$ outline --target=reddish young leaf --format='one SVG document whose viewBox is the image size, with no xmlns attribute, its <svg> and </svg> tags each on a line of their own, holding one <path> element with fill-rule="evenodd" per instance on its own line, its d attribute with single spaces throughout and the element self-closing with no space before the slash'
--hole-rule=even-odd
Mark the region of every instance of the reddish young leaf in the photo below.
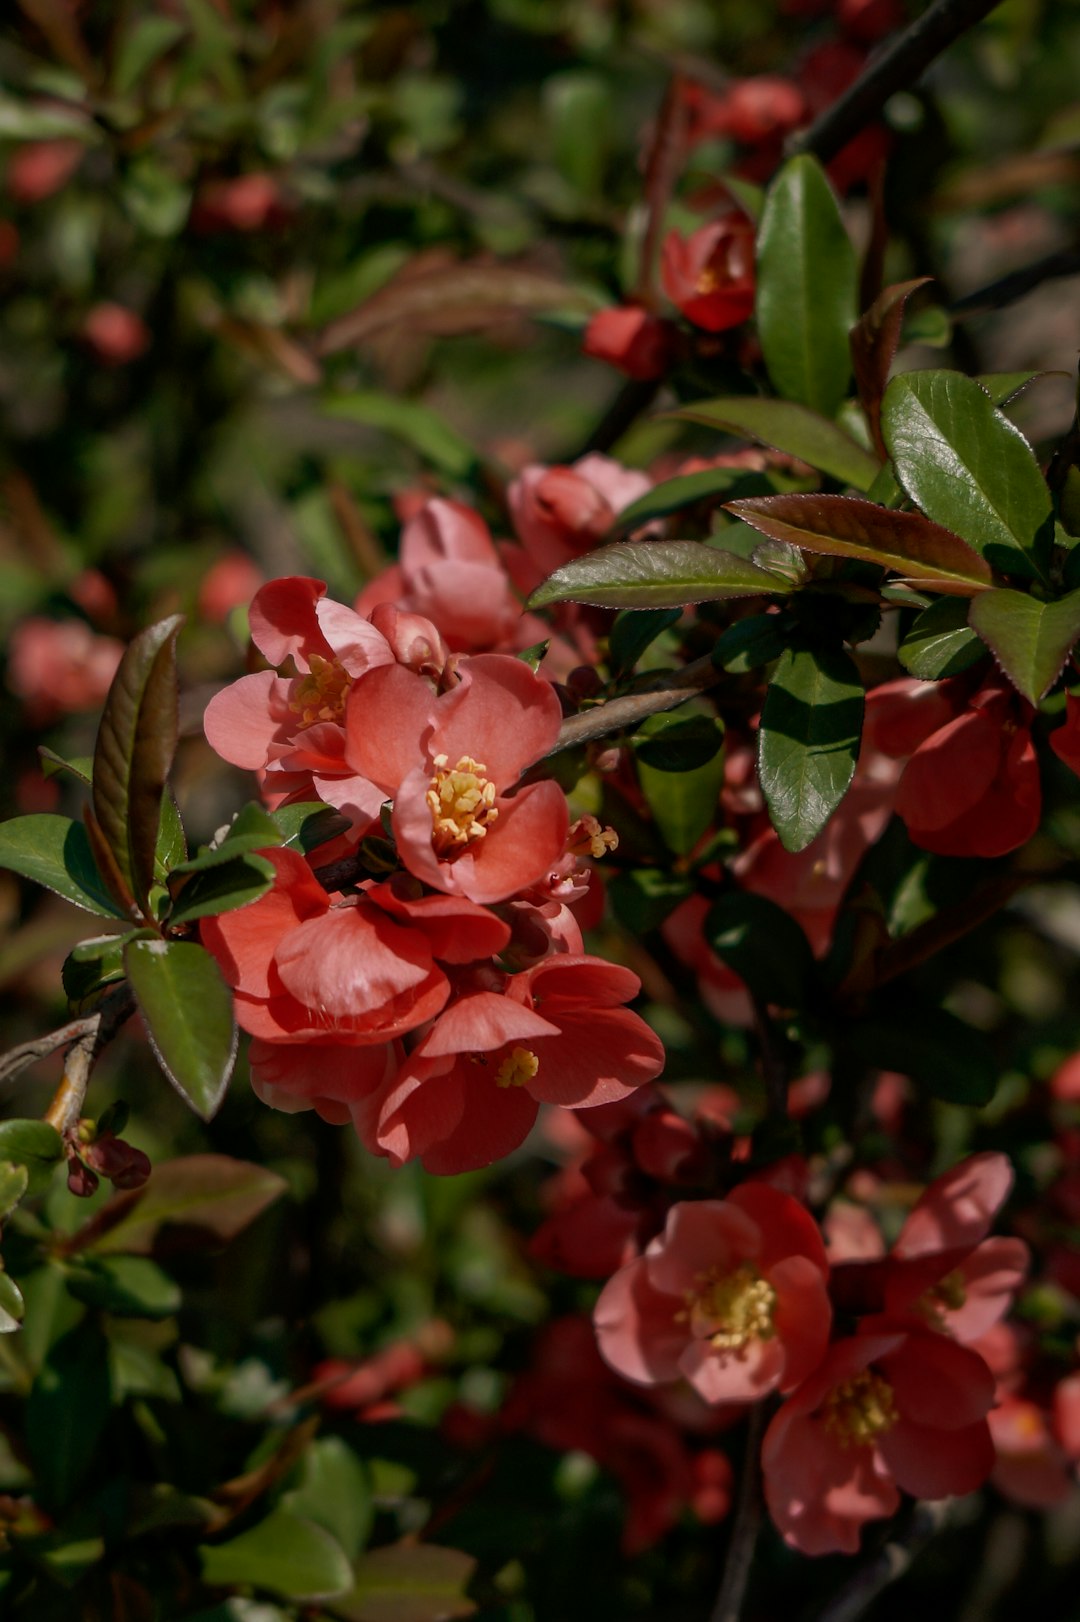
<svg viewBox="0 0 1080 1622">
<path fill-rule="evenodd" d="M 925 276 L 888 286 L 884 290 L 851 330 L 850 343 L 854 373 L 858 392 L 875 444 L 883 457 L 887 454 L 880 430 L 881 400 L 888 381 L 890 365 L 897 349 L 906 303 L 911 294 L 933 278 Z"/>
<path fill-rule="evenodd" d="M 991 586 L 993 577 L 989 564 L 962 538 L 916 513 L 889 510 L 857 497 L 818 495 L 782 495 L 773 497 L 747 498 L 726 504 L 728 509 L 765 534 L 811 552 L 872 562 L 947 594 L 970 596 Z"/>
</svg>

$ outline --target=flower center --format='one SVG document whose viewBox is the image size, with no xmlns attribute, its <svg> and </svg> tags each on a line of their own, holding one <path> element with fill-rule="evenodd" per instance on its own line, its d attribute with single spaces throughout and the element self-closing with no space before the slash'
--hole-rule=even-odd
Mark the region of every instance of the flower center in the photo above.
<svg viewBox="0 0 1080 1622">
<path fill-rule="evenodd" d="M 918 1308 L 929 1323 L 938 1330 L 945 1330 L 945 1313 L 956 1311 L 965 1305 L 967 1298 L 965 1279 L 960 1269 L 955 1269 L 924 1292 L 918 1303 Z"/>
<path fill-rule="evenodd" d="M 319 722 L 339 722 L 342 718 L 351 678 L 336 659 L 326 659 L 314 653 L 310 659 L 310 669 L 308 674 L 296 680 L 288 706 L 299 716 L 301 726 L 306 727 Z"/>
<path fill-rule="evenodd" d="M 708 265 L 700 271 L 695 283 L 695 291 L 702 295 L 706 295 L 717 290 L 720 284 L 720 280 L 715 269 Z"/>
<path fill-rule="evenodd" d="M 497 819 L 498 812 L 494 805 L 496 786 L 485 776 L 486 766 L 468 756 L 461 757 L 453 768 L 449 768 L 446 754 L 434 757 L 435 772 L 425 798 L 432 814 L 434 850 L 437 856 L 458 852 L 485 836 L 489 826 Z"/>
<path fill-rule="evenodd" d="M 590 856 L 599 860 L 608 852 L 618 848 L 618 836 L 615 830 L 609 826 L 602 826 L 595 816 L 587 814 L 574 822 L 568 830 L 566 848 L 567 854 L 578 857 Z"/>
<path fill-rule="evenodd" d="M 495 1076 L 496 1085 L 502 1088 L 524 1086 L 537 1075 L 539 1068 L 539 1058 L 530 1050 L 516 1046 L 502 1062 Z"/>
<path fill-rule="evenodd" d="M 891 1429 L 898 1417 L 891 1386 L 882 1376 L 870 1370 L 863 1370 L 840 1382 L 828 1395 L 823 1405 L 824 1424 L 827 1431 L 837 1438 L 843 1448 L 870 1446 L 877 1436 Z"/>
<path fill-rule="evenodd" d="M 751 1265 L 743 1264 L 731 1273 L 699 1275 L 701 1288 L 686 1293 L 687 1311 L 678 1317 L 689 1320 L 694 1337 L 706 1339 L 718 1350 L 741 1354 L 752 1340 L 770 1340 L 775 1334 L 773 1316 L 776 1300 L 775 1290 Z"/>
</svg>

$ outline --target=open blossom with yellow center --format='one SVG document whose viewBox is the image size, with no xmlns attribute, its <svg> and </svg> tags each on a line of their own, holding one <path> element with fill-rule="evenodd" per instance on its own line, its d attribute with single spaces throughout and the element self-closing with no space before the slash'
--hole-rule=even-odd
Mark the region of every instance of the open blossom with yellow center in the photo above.
<svg viewBox="0 0 1080 1622">
<path fill-rule="evenodd" d="M 884 1377 L 867 1368 L 855 1373 L 835 1386 L 825 1399 L 822 1409 L 825 1428 L 845 1448 L 870 1446 L 897 1422 L 898 1414 L 891 1385 Z"/>
<path fill-rule="evenodd" d="M 686 1292 L 687 1311 L 677 1314 L 677 1321 L 688 1321 L 695 1337 L 707 1339 L 716 1350 L 744 1355 L 751 1341 L 772 1339 L 775 1334 L 773 1317 L 776 1303 L 776 1290 L 750 1264 L 743 1264 L 730 1273 L 700 1275 L 700 1288 Z"/>
<path fill-rule="evenodd" d="M 336 659 L 328 659 L 313 653 L 309 660 L 310 668 L 308 674 L 298 679 L 289 701 L 289 708 L 298 715 L 301 726 L 306 727 L 322 722 L 342 722 L 346 702 L 352 679 Z"/>
<path fill-rule="evenodd" d="M 536 1076 L 539 1070 L 539 1059 L 531 1050 L 516 1046 L 503 1061 L 496 1074 L 496 1085 L 501 1088 L 518 1087 L 525 1085 Z"/>
<path fill-rule="evenodd" d="M 435 772 L 426 795 L 433 823 L 432 841 L 437 856 L 458 852 L 485 837 L 489 826 L 499 817 L 495 805 L 496 787 L 486 776 L 486 765 L 468 756 L 462 756 L 454 767 L 450 769 L 445 753 L 434 757 Z"/>
</svg>

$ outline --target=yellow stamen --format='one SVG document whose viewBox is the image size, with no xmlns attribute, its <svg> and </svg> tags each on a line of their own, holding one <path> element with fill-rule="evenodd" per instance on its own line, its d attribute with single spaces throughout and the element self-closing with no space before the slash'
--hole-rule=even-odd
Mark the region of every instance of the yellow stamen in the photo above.
<svg viewBox="0 0 1080 1622">
<path fill-rule="evenodd" d="M 775 1334 L 773 1317 L 777 1297 L 774 1288 L 749 1264 L 744 1264 L 731 1272 L 723 1275 L 715 1271 L 700 1276 L 701 1288 L 686 1293 L 688 1311 L 678 1317 L 689 1320 L 692 1332 L 697 1338 L 708 1339 L 714 1348 L 741 1356 L 752 1341 L 772 1339 Z"/>
<path fill-rule="evenodd" d="M 695 292 L 705 295 L 717 290 L 720 284 L 716 271 L 711 266 L 706 266 L 699 274 L 695 282 Z"/>
<path fill-rule="evenodd" d="M 486 766 L 468 756 L 461 757 L 452 769 L 448 768 L 448 756 L 439 754 L 434 760 L 435 772 L 425 798 L 432 814 L 434 850 L 437 856 L 459 852 L 484 836 L 499 814 L 495 807 L 496 787 L 485 775 Z"/>
<path fill-rule="evenodd" d="M 574 822 L 568 830 L 566 853 L 575 856 L 590 856 L 598 860 L 608 852 L 616 850 L 619 842 L 617 833 L 610 826 L 602 827 L 598 820 L 590 815 L 585 815 Z"/>
<path fill-rule="evenodd" d="M 539 1060 L 531 1050 L 515 1047 L 501 1064 L 495 1078 L 497 1086 L 504 1088 L 522 1086 L 535 1077 L 539 1069 Z"/>
<path fill-rule="evenodd" d="M 945 1314 L 965 1306 L 967 1295 L 964 1276 L 959 1269 L 955 1269 L 924 1292 L 918 1303 L 918 1309 L 926 1320 L 937 1330 L 942 1331 L 947 1328 Z"/>
<path fill-rule="evenodd" d="M 307 727 L 319 722 L 337 722 L 342 719 L 351 678 L 336 659 L 328 660 L 314 653 L 310 659 L 310 670 L 307 675 L 297 679 L 288 706 L 299 716 L 301 726 Z"/>
<path fill-rule="evenodd" d="M 826 1397 L 822 1410 L 826 1430 L 838 1440 L 843 1448 L 871 1446 L 878 1436 L 892 1428 L 898 1417 L 891 1386 L 882 1376 L 870 1370 L 863 1370 L 840 1382 Z"/>
</svg>

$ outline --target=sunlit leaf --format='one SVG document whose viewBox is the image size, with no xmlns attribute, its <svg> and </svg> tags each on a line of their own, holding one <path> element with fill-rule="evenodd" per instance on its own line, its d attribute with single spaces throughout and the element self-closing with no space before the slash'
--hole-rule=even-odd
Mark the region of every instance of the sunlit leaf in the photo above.
<svg viewBox="0 0 1080 1622">
<path fill-rule="evenodd" d="M 135 939 L 125 950 L 125 968 L 156 1057 L 175 1088 L 197 1114 L 207 1121 L 216 1113 L 228 1084 L 236 1054 L 237 1034 L 230 993 L 212 956 L 196 942 Z"/>
<path fill-rule="evenodd" d="M 695 541 L 616 542 L 586 554 L 557 569 L 532 595 L 527 606 L 534 609 L 559 601 L 575 601 L 607 607 L 653 609 L 680 606 L 690 603 L 766 594 L 784 594 L 792 588 L 789 583 L 737 555 Z"/>
<path fill-rule="evenodd" d="M 1017 690 L 1035 705 L 1055 683 L 1080 635 L 1080 589 L 1054 602 L 1044 602 L 1019 591 L 1001 589 L 984 593 L 970 605 L 969 624 L 977 632 Z"/>
<path fill-rule="evenodd" d="M 878 474 L 879 459 L 863 449 L 846 432 L 817 411 L 790 400 L 738 396 L 690 403 L 669 415 L 751 438 L 803 461 L 847 485 L 865 492 Z M 625 515 L 620 514 L 620 523 L 625 522 Z"/>
</svg>

